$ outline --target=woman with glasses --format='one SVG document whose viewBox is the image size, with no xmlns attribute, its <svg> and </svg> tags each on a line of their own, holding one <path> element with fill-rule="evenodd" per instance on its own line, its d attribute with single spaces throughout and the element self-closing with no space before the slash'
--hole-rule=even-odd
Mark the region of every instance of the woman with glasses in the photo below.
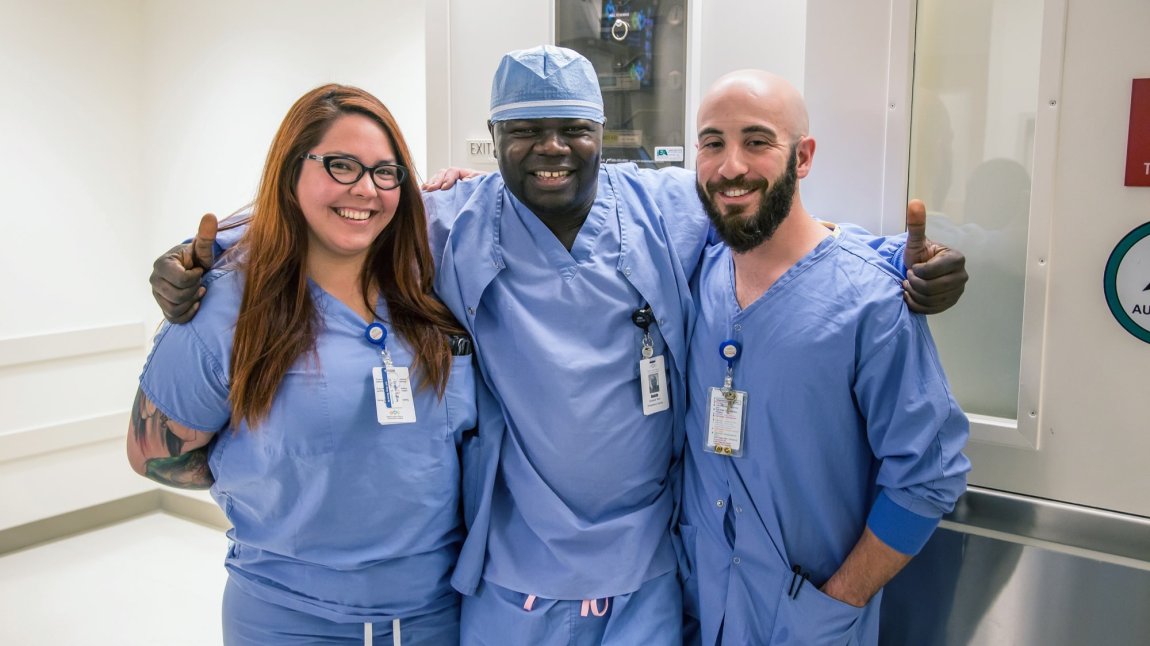
<svg viewBox="0 0 1150 646">
<path fill-rule="evenodd" d="M 307 93 L 291 107 L 272 142 L 247 229 L 240 241 L 205 279 L 211 286 L 194 321 L 162 327 L 142 374 L 128 434 L 128 457 L 135 471 L 168 485 L 208 489 L 232 522 L 223 607 L 225 644 L 458 643 L 459 601 L 448 581 L 461 544 L 459 445 L 463 434 L 476 425 L 475 384 L 469 344 L 460 326 L 432 293 L 433 272 L 424 211 L 406 143 L 388 109 L 372 95 L 353 87 L 326 85 Z"/>
</svg>

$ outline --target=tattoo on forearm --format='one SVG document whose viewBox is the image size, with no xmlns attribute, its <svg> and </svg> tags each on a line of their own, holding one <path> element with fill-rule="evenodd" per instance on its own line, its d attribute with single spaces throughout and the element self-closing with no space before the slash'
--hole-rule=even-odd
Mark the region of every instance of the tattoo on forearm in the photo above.
<svg viewBox="0 0 1150 646">
<path fill-rule="evenodd" d="M 169 456 L 178 456 L 182 451 L 184 440 L 174 433 L 169 424 L 169 418 L 148 402 L 142 390 L 137 393 L 134 409 L 136 418 L 134 425 L 135 440 L 141 446 L 156 445 L 163 444 L 166 448 Z"/>
<path fill-rule="evenodd" d="M 208 466 L 207 447 L 202 447 L 177 456 L 166 458 L 153 458 L 146 461 L 146 476 L 150 479 L 172 487 L 191 489 L 208 489 L 214 484 L 214 478 Z"/>
<path fill-rule="evenodd" d="M 208 488 L 215 482 L 207 462 L 207 446 L 185 451 L 188 441 L 178 435 L 173 429 L 167 416 L 148 401 L 143 392 L 139 390 L 134 406 L 133 439 L 146 455 L 145 447 L 152 447 L 152 456 L 145 459 L 147 477 L 163 484 L 179 488 L 200 489 Z M 160 446 L 167 455 L 155 456 Z"/>
</svg>

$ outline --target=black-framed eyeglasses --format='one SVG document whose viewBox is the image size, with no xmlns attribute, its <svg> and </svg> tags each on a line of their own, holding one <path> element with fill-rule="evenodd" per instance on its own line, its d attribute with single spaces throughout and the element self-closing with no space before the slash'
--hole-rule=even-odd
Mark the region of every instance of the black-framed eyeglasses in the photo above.
<svg viewBox="0 0 1150 646">
<path fill-rule="evenodd" d="M 352 185 L 359 181 L 365 173 L 370 173 L 374 185 L 381 190 L 391 190 L 396 188 L 403 182 L 407 175 L 407 169 L 403 166 L 395 164 L 382 164 L 372 167 L 367 167 L 361 162 L 351 157 L 335 155 L 318 155 L 306 153 L 301 156 L 306 159 L 314 160 L 322 163 L 329 176 L 338 183 L 346 185 Z"/>
</svg>

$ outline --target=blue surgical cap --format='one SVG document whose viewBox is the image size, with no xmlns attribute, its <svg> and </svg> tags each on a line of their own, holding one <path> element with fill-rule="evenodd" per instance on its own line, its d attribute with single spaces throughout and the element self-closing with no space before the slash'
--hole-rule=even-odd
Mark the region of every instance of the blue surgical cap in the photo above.
<svg viewBox="0 0 1150 646">
<path fill-rule="evenodd" d="M 492 84 L 490 121 L 495 122 L 516 119 L 573 118 L 585 119 L 605 123 L 604 108 L 597 75 L 590 61 L 575 51 L 559 47 L 545 45 L 536 48 L 514 51 L 504 55 L 496 72 Z"/>
</svg>

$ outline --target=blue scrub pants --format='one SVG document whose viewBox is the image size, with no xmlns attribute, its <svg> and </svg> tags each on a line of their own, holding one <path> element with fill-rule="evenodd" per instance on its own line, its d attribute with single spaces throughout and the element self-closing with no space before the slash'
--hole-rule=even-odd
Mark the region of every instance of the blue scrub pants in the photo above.
<svg viewBox="0 0 1150 646">
<path fill-rule="evenodd" d="M 679 646 L 682 642 L 682 595 L 677 573 L 671 572 L 647 581 L 638 591 L 605 599 L 587 601 L 569 600 L 529 599 L 529 595 L 509 590 L 485 581 L 481 582 L 475 595 L 463 597 L 461 620 L 461 644 L 468 646 Z"/>
<path fill-rule="evenodd" d="M 223 597 L 223 638 L 225 646 L 265 646 L 272 644 L 279 646 L 330 644 L 366 644 L 365 623 L 339 623 L 310 615 L 256 598 L 245 592 L 229 578 Z M 423 615 L 400 620 L 401 646 L 457 646 L 459 642 L 459 605 L 455 604 L 444 609 Z M 372 646 L 393 646 L 392 622 L 372 623 Z"/>
</svg>

